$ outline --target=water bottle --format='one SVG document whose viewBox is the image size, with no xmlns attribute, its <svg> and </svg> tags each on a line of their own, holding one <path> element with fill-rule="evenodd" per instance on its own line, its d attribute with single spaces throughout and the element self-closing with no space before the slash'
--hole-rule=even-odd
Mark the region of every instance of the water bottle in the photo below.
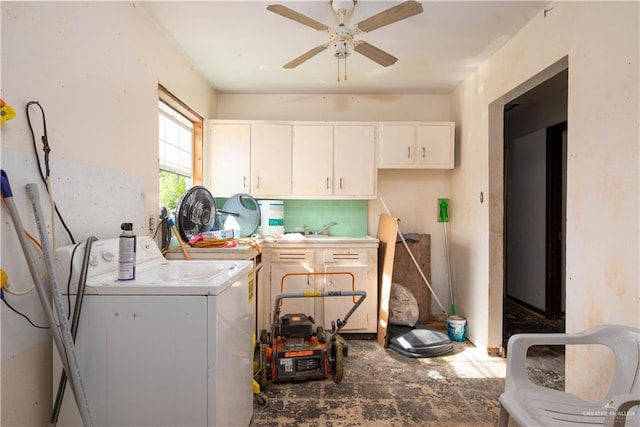
<svg viewBox="0 0 640 427">
<path fill-rule="evenodd" d="M 119 258 L 118 256 L 119 263 L 118 280 L 122 281 L 135 280 L 136 249 L 136 236 L 133 231 L 133 227 L 132 223 L 122 223 L 121 228 L 122 232 L 119 238 Z"/>
</svg>

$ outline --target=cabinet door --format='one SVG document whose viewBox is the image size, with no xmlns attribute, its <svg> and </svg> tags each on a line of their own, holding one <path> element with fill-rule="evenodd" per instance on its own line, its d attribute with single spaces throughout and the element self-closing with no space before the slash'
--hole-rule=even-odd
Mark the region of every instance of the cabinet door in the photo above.
<svg viewBox="0 0 640 427">
<path fill-rule="evenodd" d="M 333 191 L 333 125 L 294 125 L 293 130 L 292 195 L 297 196 L 312 196 L 331 195 Z"/>
<path fill-rule="evenodd" d="M 418 163 L 421 167 L 430 168 L 435 168 L 450 169 L 454 167 L 454 133 L 455 129 L 453 123 L 447 123 L 437 124 L 432 124 L 418 125 Z"/>
<path fill-rule="evenodd" d="M 273 312 L 275 308 L 275 303 L 276 295 L 281 294 L 281 281 L 284 276 L 289 273 L 312 273 L 313 269 L 308 266 L 297 264 L 285 264 L 275 263 L 271 265 L 271 273 L 270 277 L 271 287 L 271 298 L 270 319 L 273 320 Z M 315 316 L 314 303 L 315 298 L 307 297 L 309 298 L 288 298 L 283 300 L 280 309 L 280 316 L 289 313 L 300 313 Z M 296 275 L 285 278 L 284 285 L 284 292 L 309 292 L 315 290 L 315 276 L 309 275 Z"/>
<path fill-rule="evenodd" d="M 209 125 L 208 154 L 209 190 L 217 197 L 227 197 L 237 193 L 249 193 L 250 177 L 250 156 L 251 124 L 220 124 L 214 123 Z"/>
<path fill-rule="evenodd" d="M 338 297 L 328 297 L 324 298 L 324 328 L 331 329 L 331 322 L 340 319 L 344 320 L 345 316 L 354 305 L 354 298 L 345 296 Z M 366 290 L 367 274 L 368 267 L 364 265 L 339 265 L 331 264 L 324 267 L 325 272 L 351 272 L 354 276 L 356 290 Z M 361 305 L 357 308 L 348 320 L 348 324 L 341 330 L 346 331 L 359 331 L 363 332 L 369 326 L 368 322 L 367 299 L 365 299 Z M 324 291 L 346 291 L 352 289 L 352 280 L 350 275 L 338 275 L 332 274 L 324 277 Z M 372 295 L 367 295 L 368 299 Z"/>
<path fill-rule="evenodd" d="M 375 125 L 362 125 L 336 125 L 334 129 L 334 195 L 347 196 L 357 198 L 376 198 L 375 140 Z"/>
<path fill-rule="evenodd" d="M 258 196 L 289 196 L 291 192 L 292 157 L 292 134 L 291 125 L 277 124 L 266 124 L 260 123 L 252 125 L 251 144 L 251 194 Z"/>
<path fill-rule="evenodd" d="M 385 123 L 378 126 L 378 134 L 380 139 L 379 160 L 379 168 L 401 168 L 414 165 L 416 161 L 416 127 L 411 124 L 397 124 Z"/>
</svg>

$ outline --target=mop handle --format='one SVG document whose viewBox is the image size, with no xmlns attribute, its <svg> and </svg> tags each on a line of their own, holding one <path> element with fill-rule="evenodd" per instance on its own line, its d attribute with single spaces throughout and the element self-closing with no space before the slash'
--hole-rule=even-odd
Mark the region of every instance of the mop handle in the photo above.
<svg viewBox="0 0 640 427">
<path fill-rule="evenodd" d="M 45 224 L 39 199 L 38 189 L 36 184 L 27 184 L 26 189 L 29 197 L 31 201 L 35 219 L 40 235 L 44 258 L 46 267 L 48 271 L 52 290 L 53 301 L 61 330 L 64 349 L 69 360 L 69 372 L 67 372 L 73 386 L 74 393 L 82 421 L 85 426 L 93 426 L 92 418 L 90 414 L 88 402 L 84 387 L 80 376 L 80 372 L 68 319 L 67 319 L 62 298 L 55 273 L 53 259 L 49 243 Z"/>
</svg>

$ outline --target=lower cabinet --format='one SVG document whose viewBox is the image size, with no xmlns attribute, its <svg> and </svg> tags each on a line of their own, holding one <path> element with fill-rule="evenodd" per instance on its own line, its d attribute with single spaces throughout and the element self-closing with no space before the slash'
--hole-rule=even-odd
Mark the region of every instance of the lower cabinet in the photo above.
<svg viewBox="0 0 640 427">
<path fill-rule="evenodd" d="M 263 296 L 263 308 L 262 329 L 269 329 L 273 320 L 276 296 L 283 292 L 335 291 L 362 290 L 366 291 L 367 297 L 351 316 L 341 331 L 353 333 L 371 333 L 377 331 L 377 242 L 370 247 L 359 248 L 347 247 L 328 247 L 312 249 L 281 248 L 275 249 L 263 248 Z M 280 316 L 287 313 L 301 313 L 313 316 L 317 325 L 330 330 L 332 321 L 343 320 L 357 299 L 349 296 L 325 297 L 286 298 L 281 300 Z M 267 289 L 271 292 L 267 301 Z"/>
</svg>

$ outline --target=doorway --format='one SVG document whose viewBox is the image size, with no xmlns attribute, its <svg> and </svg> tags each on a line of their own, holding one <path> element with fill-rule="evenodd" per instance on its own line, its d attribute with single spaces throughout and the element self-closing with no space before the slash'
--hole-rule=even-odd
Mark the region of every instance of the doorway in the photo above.
<svg viewBox="0 0 640 427">
<path fill-rule="evenodd" d="M 504 283 L 503 320 L 503 344 L 505 349 L 508 337 L 517 332 L 564 332 L 564 327 L 565 262 L 564 249 L 565 238 L 567 111 L 567 87 L 568 71 L 566 69 L 504 105 Z"/>
</svg>

